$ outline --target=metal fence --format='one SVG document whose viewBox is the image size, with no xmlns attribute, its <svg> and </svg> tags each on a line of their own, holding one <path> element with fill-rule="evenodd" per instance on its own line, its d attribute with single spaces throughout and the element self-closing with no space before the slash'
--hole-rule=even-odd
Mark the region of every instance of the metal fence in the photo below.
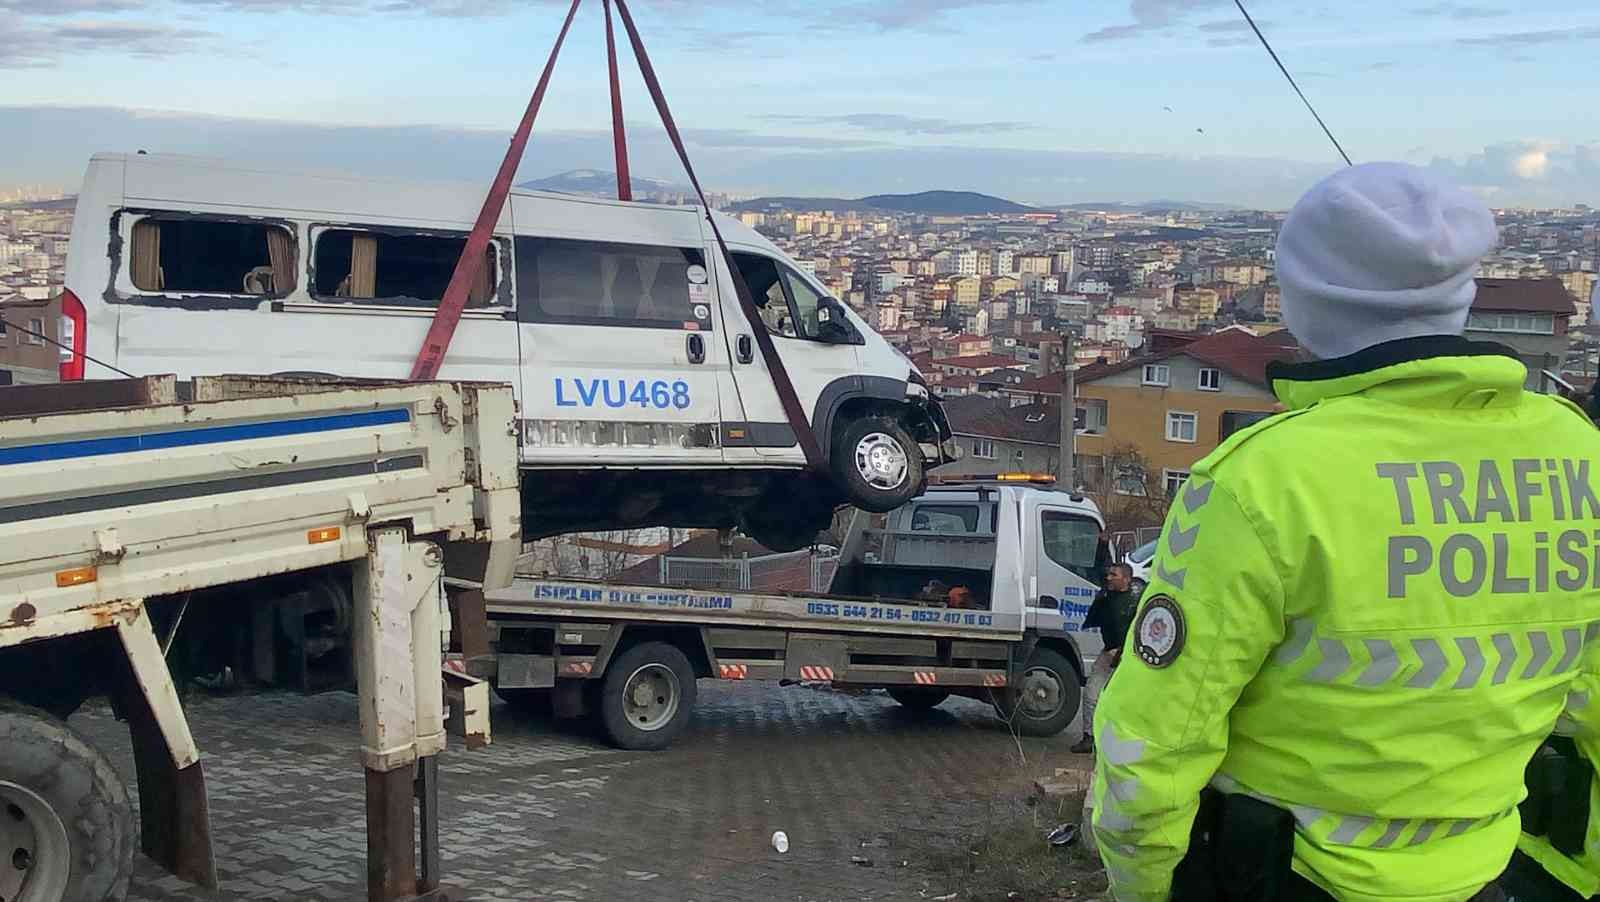
<svg viewBox="0 0 1600 902">
<path fill-rule="evenodd" d="M 809 550 L 789 553 L 724 559 L 714 559 L 665 556 L 658 558 L 660 584 L 668 586 L 766 591 L 825 591 L 837 566 L 837 558 L 815 556 Z"/>
<path fill-rule="evenodd" d="M 1109 539 L 1114 559 L 1120 560 L 1133 550 L 1144 544 L 1158 539 L 1161 531 L 1161 526 L 1139 528 L 1135 530 L 1112 533 Z"/>
</svg>

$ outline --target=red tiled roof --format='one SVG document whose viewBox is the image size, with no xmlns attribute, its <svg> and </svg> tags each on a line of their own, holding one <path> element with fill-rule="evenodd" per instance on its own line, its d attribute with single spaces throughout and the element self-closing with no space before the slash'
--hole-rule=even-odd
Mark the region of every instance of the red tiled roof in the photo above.
<svg viewBox="0 0 1600 902">
<path fill-rule="evenodd" d="M 1559 280 L 1554 278 L 1532 279 L 1492 279 L 1478 278 L 1478 292 L 1471 309 L 1482 311 L 1497 311 L 1548 313 L 1558 316 L 1573 315 L 1575 311 L 1572 297 Z"/>
<path fill-rule="evenodd" d="M 1014 357 L 997 354 L 981 354 L 962 357 L 935 358 L 933 362 L 934 366 L 951 366 L 967 368 L 1013 367 L 1021 365 Z"/>
<path fill-rule="evenodd" d="M 1093 372 L 1079 371 L 1076 381 L 1080 384 L 1177 356 L 1188 356 L 1259 386 L 1267 385 L 1265 371 L 1269 362 L 1292 360 L 1296 349 L 1292 336 L 1284 329 L 1259 338 L 1248 331 L 1228 329 L 1163 353 L 1131 358 L 1121 363 L 1108 365 Z"/>
</svg>

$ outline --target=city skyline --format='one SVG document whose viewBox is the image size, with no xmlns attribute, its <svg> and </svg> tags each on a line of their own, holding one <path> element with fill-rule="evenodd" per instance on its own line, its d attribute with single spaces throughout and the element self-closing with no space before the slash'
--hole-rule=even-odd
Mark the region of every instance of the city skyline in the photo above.
<svg viewBox="0 0 1600 902">
<path fill-rule="evenodd" d="M 755 11 L 723 0 L 640 2 L 634 10 L 707 187 L 738 194 L 856 195 L 936 189 L 975 190 L 1033 204 L 1172 198 L 1279 210 L 1340 161 L 1226 0 L 1133 0 L 1074 10 L 1032 0 L 897 0 L 767 4 Z M 491 172 L 557 29 L 565 4 L 416 0 L 0 0 L 0 63 L 11 90 L 0 112 L 0 133 L 24 136 L 0 157 L 0 189 L 21 182 L 74 187 L 91 152 L 145 148 L 409 177 L 481 180 Z M 1600 203 L 1600 132 L 1576 110 L 1590 105 L 1574 66 L 1600 37 L 1600 10 L 1573 11 L 1558 3 L 1345 3 L 1336 14 L 1290 0 L 1256 0 L 1253 11 L 1343 144 L 1356 159 L 1402 159 L 1435 168 L 1504 207 Z M 599 4 L 584 4 L 564 53 L 520 177 L 527 179 L 575 168 L 611 168 Z M 624 70 L 635 172 L 674 181 L 681 176 L 635 73 Z"/>
</svg>

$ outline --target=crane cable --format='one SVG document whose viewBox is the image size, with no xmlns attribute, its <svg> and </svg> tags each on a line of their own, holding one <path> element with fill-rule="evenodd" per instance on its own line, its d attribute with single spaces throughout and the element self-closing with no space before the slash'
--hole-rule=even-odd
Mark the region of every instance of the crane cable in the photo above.
<svg viewBox="0 0 1600 902">
<path fill-rule="evenodd" d="M 1247 23 L 1277 66 L 1347 165 L 1353 165 L 1351 159 L 1297 83 L 1246 9 L 1241 0 L 1233 0 Z"/>
</svg>

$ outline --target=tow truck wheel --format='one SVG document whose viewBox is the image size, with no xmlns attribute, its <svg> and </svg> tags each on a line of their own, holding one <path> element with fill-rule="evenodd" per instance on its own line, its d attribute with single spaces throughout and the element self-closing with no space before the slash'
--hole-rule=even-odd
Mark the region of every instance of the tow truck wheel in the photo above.
<svg viewBox="0 0 1600 902">
<path fill-rule="evenodd" d="M 133 817 L 126 786 L 106 759 L 61 721 L 39 710 L 0 700 L 0 897 L 9 902 L 82 902 L 125 898 L 132 871 L 135 836 Z"/>
<path fill-rule="evenodd" d="M 944 702 L 951 695 L 948 690 L 932 688 L 896 686 L 888 689 L 888 694 L 900 705 L 912 711 L 929 711 Z"/>
<path fill-rule="evenodd" d="M 833 450 L 831 465 L 835 476 L 853 506 L 870 513 L 885 513 L 899 508 L 916 495 L 924 483 L 924 462 L 920 446 L 900 422 L 888 417 L 864 417 L 847 424 Z"/>
<path fill-rule="evenodd" d="M 1001 717 L 1023 735 L 1045 737 L 1056 735 L 1069 725 L 1078 712 L 1082 689 L 1077 671 L 1065 657 L 1050 648 L 1039 647 L 1034 649 L 1023 670 L 1019 684 L 996 697 L 995 705 Z"/>
<path fill-rule="evenodd" d="M 690 661 L 677 647 L 663 642 L 647 642 L 627 650 L 609 664 L 600 693 L 600 717 L 606 732 L 618 747 L 633 750 L 658 750 L 666 747 L 684 730 L 691 718 L 696 695 L 696 679 Z"/>
</svg>

